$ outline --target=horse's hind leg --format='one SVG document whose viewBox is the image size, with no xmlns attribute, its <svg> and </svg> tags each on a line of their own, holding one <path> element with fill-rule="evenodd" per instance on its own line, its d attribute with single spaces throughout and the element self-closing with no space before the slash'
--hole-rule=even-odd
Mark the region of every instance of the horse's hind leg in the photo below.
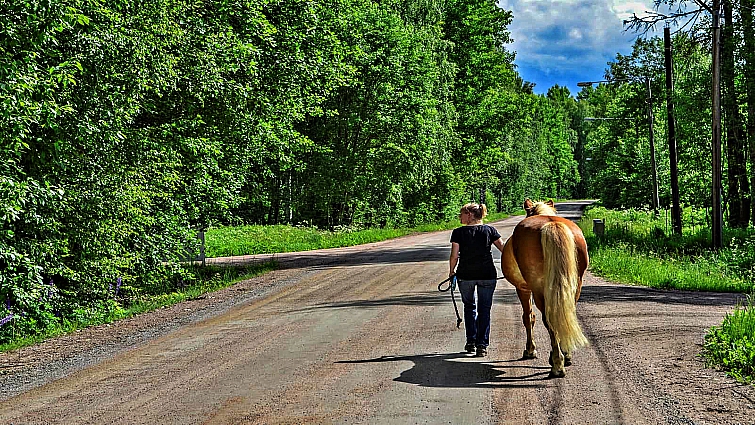
<svg viewBox="0 0 755 425">
<path fill-rule="evenodd" d="M 560 378 L 565 376 L 565 367 L 566 359 L 560 348 L 560 345 L 557 337 L 548 324 L 544 313 L 543 315 L 543 321 L 549 333 L 551 344 L 551 351 L 549 359 L 549 363 L 551 366 L 551 370 L 549 374 L 549 378 Z"/>
<path fill-rule="evenodd" d="M 522 356 L 523 359 L 532 359 L 537 358 L 537 352 L 533 337 L 533 329 L 536 321 L 536 317 L 532 305 L 532 291 L 522 290 L 517 288 L 516 291 L 523 310 L 522 320 L 526 330 L 526 347 Z"/>
</svg>

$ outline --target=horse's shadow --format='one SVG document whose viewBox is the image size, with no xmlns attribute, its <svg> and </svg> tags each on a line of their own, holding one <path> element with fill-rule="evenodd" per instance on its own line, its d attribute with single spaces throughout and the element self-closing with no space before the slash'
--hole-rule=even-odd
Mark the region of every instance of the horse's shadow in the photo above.
<svg viewBox="0 0 755 425">
<path fill-rule="evenodd" d="M 541 387 L 548 378 L 550 367 L 544 367 L 525 364 L 516 364 L 521 360 L 489 360 L 471 357 L 463 353 L 452 353 L 448 354 L 427 354 L 403 356 L 385 356 L 371 359 L 338 361 L 337 363 L 357 364 L 408 361 L 413 363 L 412 367 L 402 372 L 394 381 L 413 384 L 425 387 L 458 388 Z M 524 369 L 525 373 L 509 373 Z"/>
</svg>

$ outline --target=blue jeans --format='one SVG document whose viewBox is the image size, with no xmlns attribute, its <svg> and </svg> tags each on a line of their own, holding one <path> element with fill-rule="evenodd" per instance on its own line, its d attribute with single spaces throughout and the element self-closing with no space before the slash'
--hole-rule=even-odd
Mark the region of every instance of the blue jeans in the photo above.
<svg viewBox="0 0 755 425">
<path fill-rule="evenodd" d="M 490 280 L 458 280 L 457 284 L 459 289 L 464 307 L 464 318 L 467 343 L 473 343 L 478 346 L 487 347 L 489 344 L 489 338 L 491 318 L 490 314 L 493 300 L 493 294 L 496 287 L 496 279 Z M 477 297 L 475 297 L 475 286 L 477 289 Z"/>
</svg>

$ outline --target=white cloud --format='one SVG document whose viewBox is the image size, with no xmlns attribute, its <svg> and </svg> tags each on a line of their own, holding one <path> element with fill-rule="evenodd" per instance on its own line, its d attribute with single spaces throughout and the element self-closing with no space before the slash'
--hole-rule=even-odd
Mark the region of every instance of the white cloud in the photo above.
<svg viewBox="0 0 755 425">
<path fill-rule="evenodd" d="M 615 58 L 617 53 L 628 54 L 637 34 L 625 31 L 623 21 L 635 14 L 642 16 L 648 11 L 653 10 L 653 0 L 614 1 L 598 0 L 499 0 L 499 6 L 513 12 L 513 20 L 509 28 L 514 42 L 508 48 L 517 52 L 516 61 L 525 80 L 529 79 L 523 70 L 531 70 L 540 74 L 556 74 L 563 75 L 571 73 L 589 72 L 600 75 L 584 76 L 579 78 L 600 78 L 607 62 Z M 537 87 L 542 90 L 548 87 Z"/>
<path fill-rule="evenodd" d="M 631 18 L 635 14 L 638 16 L 642 16 L 646 14 L 646 12 L 651 11 L 653 6 L 652 2 L 620 1 L 613 1 L 612 10 L 617 17 L 623 20 Z"/>
</svg>

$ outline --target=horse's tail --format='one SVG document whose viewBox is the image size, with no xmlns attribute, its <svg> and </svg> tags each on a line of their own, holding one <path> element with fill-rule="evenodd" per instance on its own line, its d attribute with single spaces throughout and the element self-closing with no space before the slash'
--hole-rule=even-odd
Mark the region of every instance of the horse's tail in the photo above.
<svg viewBox="0 0 755 425">
<path fill-rule="evenodd" d="M 556 336 L 563 352 L 570 352 L 574 349 L 587 344 L 588 342 L 581 329 L 576 316 L 576 292 L 578 288 L 577 252 L 573 234 L 566 224 L 554 221 L 543 225 L 541 232 L 541 241 L 544 256 L 545 314 L 548 325 Z"/>
</svg>

